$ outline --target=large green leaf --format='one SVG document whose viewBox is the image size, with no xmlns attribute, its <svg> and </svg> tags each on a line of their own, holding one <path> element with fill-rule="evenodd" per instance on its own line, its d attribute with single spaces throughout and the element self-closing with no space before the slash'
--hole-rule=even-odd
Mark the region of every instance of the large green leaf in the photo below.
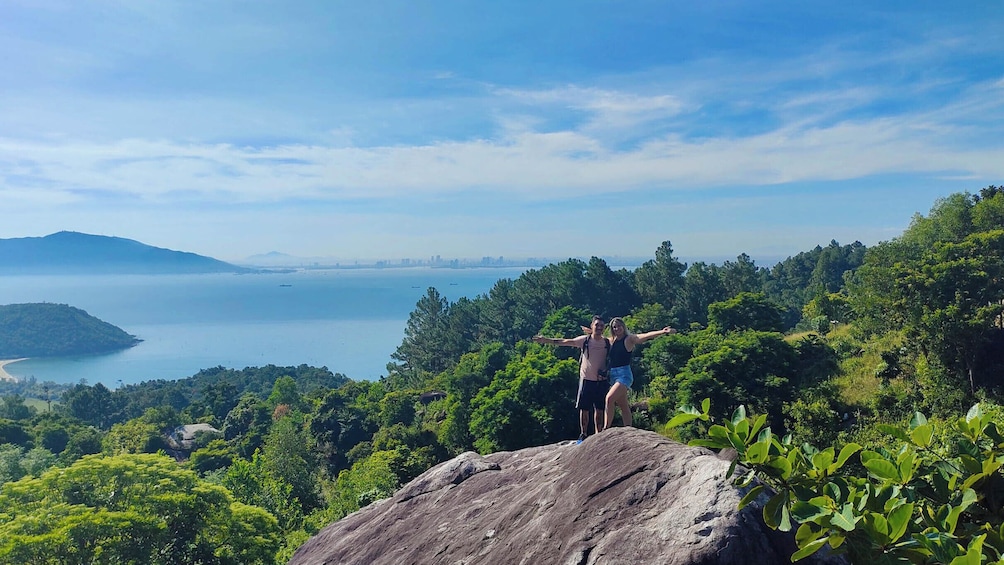
<svg viewBox="0 0 1004 565">
<path fill-rule="evenodd" d="M 792 471 L 791 463 L 784 457 L 775 456 L 770 458 L 766 465 L 775 471 L 782 479 L 786 480 L 790 478 Z"/>
<path fill-rule="evenodd" d="M 969 409 L 965 417 L 966 422 L 971 422 L 974 420 L 982 418 L 982 412 L 979 403 L 976 403 Z"/>
<path fill-rule="evenodd" d="M 745 420 L 747 415 L 746 410 L 744 405 L 739 405 L 734 412 L 732 416 L 731 421 L 733 425 L 738 425 L 741 421 Z"/>
<path fill-rule="evenodd" d="M 895 544 L 905 533 L 912 517 L 914 508 L 914 503 L 907 503 L 896 508 L 888 515 L 887 519 L 889 527 L 889 537 Z"/>
<path fill-rule="evenodd" d="M 856 519 L 853 514 L 853 507 L 849 504 L 845 504 L 840 513 L 834 513 L 831 518 L 831 524 L 844 530 L 849 532 L 855 530 Z"/>
<path fill-rule="evenodd" d="M 910 442 L 910 436 L 902 429 L 896 426 L 881 423 L 875 425 L 875 428 L 882 432 L 890 435 L 902 441 L 906 442 Z"/>
<path fill-rule="evenodd" d="M 924 424 L 917 427 L 912 430 L 910 436 L 913 443 L 918 446 L 923 447 L 928 447 L 931 442 L 933 434 L 933 430 L 932 426 L 928 424 Z"/>
<path fill-rule="evenodd" d="M 797 522 L 801 523 L 810 522 L 821 523 L 820 519 L 831 514 L 831 510 L 824 504 L 802 501 L 797 501 L 792 505 L 791 512 L 792 518 Z"/>
<path fill-rule="evenodd" d="M 867 460 L 862 462 L 871 475 L 881 480 L 885 480 L 898 482 L 900 480 L 899 471 L 895 464 L 881 457 Z"/>
<path fill-rule="evenodd" d="M 671 429 L 695 420 L 700 419 L 701 415 L 685 412 L 676 414 L 666 425 L 666 427 Z"/>
<path fill-rule="evenodd" d="M 773 529 L 779 529 L 782 531 L 790 531 L 790 519 L 786 503 L 787 501 L 787 492 L 780 492 L 773 496 L 765 505 L 763 509 L 763 516 L 766 524 Z"/>
<path fill-rule="evenodd" d="M 834 470 L 838 469 L 843 466 L 850 457 L 862 449 L 862 447 L 855 443 L 847 443 L 841 450 L 838 456 Z"/>
<path fill-rule="evenodd" d="M 823 538 L 817 539 L 807 543 L 803 546 L 791 556 L 791 561 L 795 562 L 810 556 L 814 554 L 825 546 L 829 539 L 825 537 Z"/>
<path fill-rule="evenodd" d="M 757 485 L 750 490 L 741 500 L 738 506 L 738 510 L 741 510 L 751 502 L 757 498 L 765 489 L 765 485 Z"/>
</svg>

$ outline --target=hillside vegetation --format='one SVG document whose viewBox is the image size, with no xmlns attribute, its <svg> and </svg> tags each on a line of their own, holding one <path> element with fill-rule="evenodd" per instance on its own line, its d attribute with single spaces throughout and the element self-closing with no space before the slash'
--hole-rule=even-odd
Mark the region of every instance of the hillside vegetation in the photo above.
<svg viewBox="0 0 1004 565">
<path fill-rule="evenodd" d="M 0 402 L 0 485 L 0 561 L 86 563 L 96 547 L 112 561 L 161 563 L 280 563 L 321 527 L 391 493 L 433 465 L 465 451 L 515 450 L 577 437 L 578 350 L 532 343 L 531 336 L 575 337 L 594 314 L 623 316 L 629 329 L 638 333 L 672 325 L 682 332 L 655 338 L 633 352 L 635 424 L 686 441 L 739 448 L 744 462 L 779 489 L 767 523 L 797 531 L 800 556 L 828 545 L 862 563 L 992 563 L 1004 557 L 1004 515 L 1001 511 L 1004 375 L 1004 192 L 994 186 L 937 200 L 927 216 L 917 215 L 901 236 L 873 247 L 831 241 L 765 269 L 743 254 L 722 264 L 681 263 L 666 240 L 638 270 L 613 270 L 600 258 L 564 261 L 500 281 L 486 294 L 450 303 L 433 287 L 418 301 L 384 379 L 359 382 L 312 367 L 214 368 L 179 382 L 158 381 L 115 389 L 81 383 L 67 389 L 53 411 L 40 413 L 13 393 Z M 147 536 L 164 551 L 137 546 L 120 533 L 162 527 L 143 520 L 154 501 L 137 489 L 126 505 L 109 506 L 120 475 L 147 466 L 150 474 L 214 493 L 224 514 L 208 515 L 203 508 L 168 510 L 201 531 L 184 533 L 195 554 L 171 554 L 166 536 Z M 164 434 L 181 423 L 211 423 L 221 434 L 199 437 L 180 474 L 151 454 L 164 448 Z M 54 465 L 76 478 L 75 497 L 67 501 Z M 228 542 L 213 535 L 212 528 L 229 528 Z M 676 409 L 694 405 L 681 425 Z M 92 552 L 76 557 L 68 551 L 79 546 Z M 64 516 L 44 514 L 56 504 Z"/>
<path fill-rule="evenodd" d="M 0 360 L 25 357 L 45 357 L 105 353 L 131 347 L 142 341 L 117 327 L 98 319 L 77 308 L 63 304 L 40 303 L 0 305 Z"/>
</svg>

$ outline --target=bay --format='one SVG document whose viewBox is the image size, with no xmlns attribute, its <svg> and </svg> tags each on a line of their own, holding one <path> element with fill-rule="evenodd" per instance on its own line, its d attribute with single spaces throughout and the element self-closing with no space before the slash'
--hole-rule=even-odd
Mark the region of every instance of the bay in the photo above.
<svg viewBox="0 0 1004 565">
<path fill-rule="evenodd" d="M 0 276 L 0 304 L 46 302 L 73 305 L 144 340 L 135 347 L 110 354 L 77 357 L 35 358 L 6 365 L 5 370 L 15 377 L 60 383 L 99 382 L 110 388 L 155 379 L 173 380 L 190 376 L 202 369 L 219 366 L 238 369 L 262 365 L 296 366 L 302 364 L 323 367 L 356 380 L 374 380 L 386 374 L 386 365 L 403 338 L 408 316 L 431 286 L 452 302 L 462 297 L 472 298 L 489 291 L 500 278 L 517 278 L 526 268 L 435 269 L 429 268 L 308 270 L 262 274 L 39 276 Z"/>
</svg>

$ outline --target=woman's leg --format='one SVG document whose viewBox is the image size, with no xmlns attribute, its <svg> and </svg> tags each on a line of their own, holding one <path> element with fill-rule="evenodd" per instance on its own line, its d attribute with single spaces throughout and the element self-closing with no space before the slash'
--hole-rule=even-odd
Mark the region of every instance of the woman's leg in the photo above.
<svg viewBox="0 0 1004 565">
<path fill-rule="evenodd" d="M 615 405 L 622 407 L 622 417 L 627 422 L 631 422 L 630 408 L 626 413 L 623 408 L 627 402 L 627 388 L 621 382 L 617 382 L 612 385 L 610 390 L 606 397 L 606 416 L 604 429 L 608 429 L 612 426 L 614 417 L 614 411 Z"/>
<path fill-rule="evenodd" d="M 633 423 L 633 419 L 628 398 L 628 391 L 625 386 L 622 396 L 621 394 L 617 400 L 617 403 L 621 410 L 623 426 L 631 427 Z"/>
</svg>

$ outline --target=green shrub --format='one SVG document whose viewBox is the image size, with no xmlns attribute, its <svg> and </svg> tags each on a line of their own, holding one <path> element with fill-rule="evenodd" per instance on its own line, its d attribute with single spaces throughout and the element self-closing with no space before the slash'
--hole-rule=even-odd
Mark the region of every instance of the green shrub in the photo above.
<svg viewBox="0 0 1004 565">
<path fill-rule="evenodd" d="M 689 443 L 716 449 L 736 449 L 737 458 L 728 475 L 736 478 L 735 484 L 746 490 L 740 509 L 762 495 L 769 497 L 763 508 L 764 521 L 773 529 L 795 532 L 797 550 L 790 558 L 796 562 L 826 547 L 836 553 L 846 553 L 853 563 L 926 563 L 977 564 L 1004 560 L 1004 514 L 999 503 L 1004 492 L 1004 438 L 993 417 L 983 412 L 977 403 L 962 417 L 943 425 L 929 421 L 918 411 L 905 427 L 877 423 L 878 431 L 894 438 L 896 449 L 867 448 L 855 443 L 820 450 L 809 444 L 795 445 L 789 435 L 778 439 L 766 425 L 766 416 L 750 417 L 741 405 L 728 420 L 711 424 L 706 437 Z M 701 410 L 686 406 L 668 425 L 672 427 L 700 421 L 711 423 L 710 401 L 704 400 Z"/>
</svg>

